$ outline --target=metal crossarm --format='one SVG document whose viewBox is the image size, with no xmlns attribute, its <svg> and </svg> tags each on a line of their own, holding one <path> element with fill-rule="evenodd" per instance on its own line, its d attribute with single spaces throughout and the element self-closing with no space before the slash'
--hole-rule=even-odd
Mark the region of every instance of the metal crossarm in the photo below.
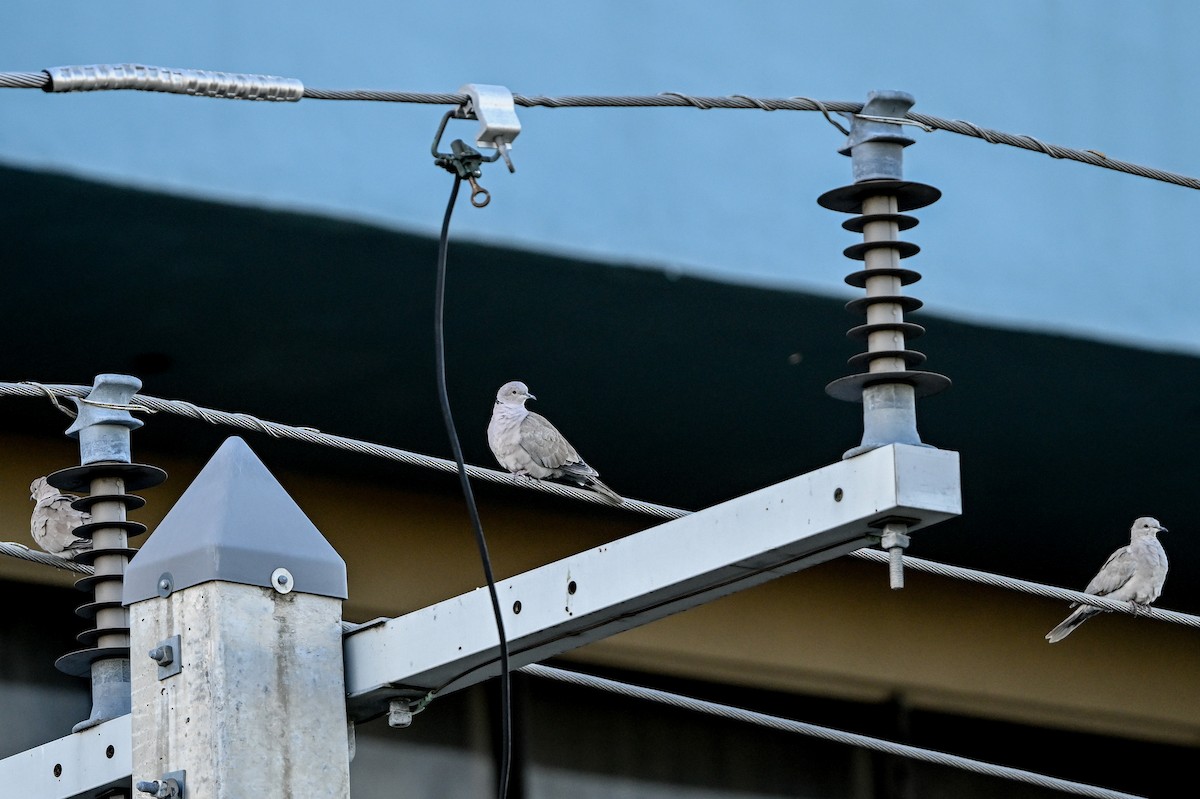
<svg viewBox="0 0 1200 799">
<path fill-rule="evenodd" d="M 35 797 L 42 799 L 89 799 L 108 795 L 112 789 L 128 785 L 132 770 L 131 715 L 125 714 L 83 731 L 72 734 L 0 760 L 0 785 L 4 796 Z"/>
<path fill-rule="evenodd" d="M 919 446 L 892 444 L 498 582 L 514 669 L 831 559 L 864 546 L 885 524 L 901 518 L 913 531 L 961 513 L 958 453 Z M 344 640 L 347 693 L 351 718 L 362 720 L 387 712 L 390 702 L 457 690 L 499 674 L 498 642 L 485 591 L 477 590 L 399 617 L 348 632 Z"/>
</svg>

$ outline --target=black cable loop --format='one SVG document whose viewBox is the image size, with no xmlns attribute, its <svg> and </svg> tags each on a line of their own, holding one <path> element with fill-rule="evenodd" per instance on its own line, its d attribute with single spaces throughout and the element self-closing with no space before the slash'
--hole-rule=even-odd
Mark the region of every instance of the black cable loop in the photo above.
<svg viewBox="0 0 1200 799">
<path fill-rule="evenodd" d="M 434 319 L 435 357 L 439 398 L 442 414 L 457 466 L 460 482 L 477 545 L 499 636 L 501 712 L 501 749 L 498 788 L 498 799 L 507 799 L 512 755 L 511 682 L 508 643 L 499 599 L 487 544 L 452 415 L 447 389 L 444 332 L 444 307 L 449 225 L 462 180 L 456 173 L 444 216 L 439 239 Z"/>
</svg>

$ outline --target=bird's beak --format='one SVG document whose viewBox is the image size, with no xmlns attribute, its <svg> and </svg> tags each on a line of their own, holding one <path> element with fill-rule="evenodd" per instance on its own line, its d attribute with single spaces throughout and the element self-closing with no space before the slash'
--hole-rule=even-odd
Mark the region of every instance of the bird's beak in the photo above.
<svg viewBox="0 0 1200 799">
<path fill-rule="evenodd" d="M 536 396 L 531 393 L 527 393 L 526 398 L 529 400 L 537 400 Z"/>
<path fill-rule="evenodd" d="M 1168 529 L 1165 527 L 1161 525 L 1157 528 L 1159 532 L 1168 532 Z"/>
</svg>

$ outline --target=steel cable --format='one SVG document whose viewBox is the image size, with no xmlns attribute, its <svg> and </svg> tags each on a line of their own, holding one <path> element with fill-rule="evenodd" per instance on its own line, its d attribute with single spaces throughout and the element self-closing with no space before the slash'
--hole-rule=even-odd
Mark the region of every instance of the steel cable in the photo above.
<svg viewBox="0 0 1200 799">
<path fill-rule="evenodd" d="M 65 558 L 31 548 L 17 542 L 0 542 L 0 555 L 3 555 L 85 575 L 90 575 L 94 573 L 93 567 Z"/>
<path fill-rule="evenodd" d="M 288 426 L 241 413 L 230 413 L 197 406 L 189 402 L 136 395 L 130 401 L 155 412 L 164 412 L 204 421 L 208 423 L 256 431 L 277 438 L 296 440 L 445 472 L 458 473 L 457 464 L 453 461 L 321 432 L 313 428 Z M 1093 605 L 1105 610 L 1200 628 L 1200 616 L 1153 608 L 1135 608 L 1128 603 L 1095 596 L 1078 591 L 1031 582 L 1001 575 L 938 563 L 905 555 L 903 561 L 906 568 L 1062 601 Z M 466 464 L 466 474 L 472 478 L 556 495 L 613 509 L 612 503 L 594 492 Z M 91 389 L 87 386 L 67 384 L 42 384 L 31 380 L 17 383 L 0 382 L 0 396 L 47 397 L 66 414 L 70 411 L 58 403 L 58 397 L 85 397 Z M 657 518 L 674 519 L 689 515 L 692 511 L 626 498 L 621 508 Z M 887 552 L 865 548 L 849 554 L 856 558 L 886 563 L 889 557 Z"/>
<path fill-rule="evenodd" d="M 1082 592 L 1028 581 L 997 574 L 944 564 L 910 556 L 904 556 L 904 568 L 934 574 L 946 577 L 1067 602 L 1092 605 L 1106 611 L 1112 611 L 1200 628 L 1200 617 L 1175 611 L 1133 605 L 1128 602 L 1087 594 Z M 853 557 L 887 564 L 890 555 L 882 550 L 861 549 L 849 554 Z"/>
<path fill-rule="evenodd" d="M 804 97 L 778 98 L 754 98 L 742 95 L 707 97 L 675 92 L 665 92 L 657 95 L 635 96 L 614 95 L 557 97 L 514 95 L 514 103 L 524 107 L 569 108 L 632 107 L 687 107 L 701 110 L 724 109 L 819 111 L 834 125 L 845 131 L 829 113 L 857 114 L 862 111 L 863 103 L 842 101 L 820 101 Z M 1041 153 L 1053 158 L 1069 160 L 1184 187 L 1200 190 L 1200 179 L 1110 158 L 1095 150 L 1084 150 L 1045 143 L 1035 137 L 990 129 L 962 120 L 950 119 L 909 111 L 904 119 L 922 126 Z M 293 99 L 390 102 L 447 105 L 463 105 L 468 99 L 466 94 L 368 90 L 344 90 L 303 87 Z M 29 88 L 54 89 L 48 72 L 12 72 L 0 74 L 0 88 Z M 282 79 L 272 76 L 238 75 L 252 90 L 240 95 L 229 95 L 228 99 L 262 99 L 261 94 L 253 91 L 256 79 L 263 86 L 276 86 Z M 121 65 L 128 69 L 140 69 L 176 74 L 225 74 L 196 70 L 170 70 L 140 65 Z M 99 66 L 62 68 L 78 71 L 94 70 L 105 75 L 113 70 L 112 64 Z M 223 96 L 194 91 L 188 92 L 199 96 Z M 140 86 L 124 85 L 115 88 L 137 90 Z M 91 88 L 109 88 L 98 83 Z"/>
<path fill-rule="evenodd" d="M 1030 784 L 1049 789 L 1097 799 L 1144 799 L 1132 794 L 1052 777 L 1028 771 L 949 754 L 784 718 L 585 674 L 539 665 L 528 665 L 517 670 L 529 675 L 558 681 L 731 720 L 814 737 L 844 745 L 862 748 L 942 766 L 960 769 L 998 778 Z"/>
</svg>

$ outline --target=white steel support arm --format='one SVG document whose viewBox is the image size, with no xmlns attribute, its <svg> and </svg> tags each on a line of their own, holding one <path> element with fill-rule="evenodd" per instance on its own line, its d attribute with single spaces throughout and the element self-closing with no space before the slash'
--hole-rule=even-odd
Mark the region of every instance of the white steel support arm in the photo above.
<svg viewBox="0 0 1200 799">
<path fill-rule="evenodd" d="M 0 795 L 44 799 L 88 799 L 109 795 L 114 788 L 129 787 L 132 767 L 131 716 L 127 714 L 92 727 L 0 760 Z"/>
<path fill-rule="evenodd" d="M 959 463 L 957 452 L 907 445 L 889 445 L 501 581 L 497 584 L 514 669 L 830 559 L 865 546 L 886 522 L 905 524 L 910 532 L 961 514 Z M 347 695 L 351 718 L 361 721 L 387 711 L 389 701 L 458 690 L 499 674 L 498 640 L 487 591 L 479 589 L 417 611 L 347 633 L 344 639 Z"/>
</svg>

